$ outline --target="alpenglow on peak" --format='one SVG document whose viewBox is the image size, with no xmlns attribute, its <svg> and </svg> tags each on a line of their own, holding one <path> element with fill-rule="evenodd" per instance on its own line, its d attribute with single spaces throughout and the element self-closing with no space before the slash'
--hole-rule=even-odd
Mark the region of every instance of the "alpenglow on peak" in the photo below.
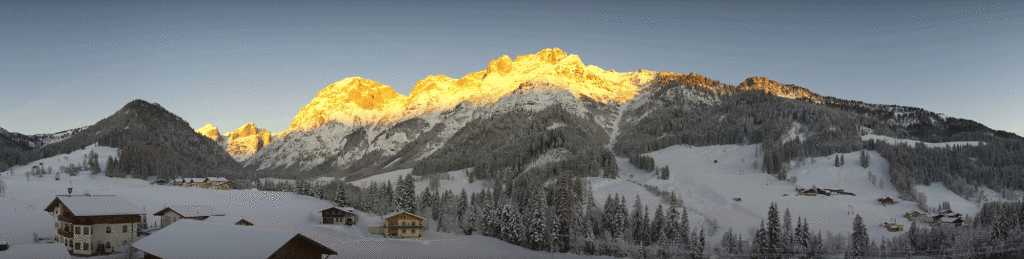
<svg viewBox="0 0 1024 259">
<path fill-rule="evenodd" d="M 557 48 L 542 50 L 534 54 L 521 55 L 513 59 L 506 55 L 490 62 L 485 70 L 468 74 L 458 79 L 442 75 L 431 75 L 417 82 L 408 97 L 396 92 L 390 87 L 374 81 L 357 77 L 347 78 L 332 84 L 321 90 L 311 102 L 301 109 L 287 131 L 301 131 L 314 129 L 328 122 L 336 122 L 355 125 L 364 125 L 392 123 L 427 113 L 449 110 L 464 102 L 471 105 L 484 106 L 491 105 L 503 96 L 517 89 L 525 83 L 553 86 L 570 92 L 577 98 L 584 96 L 602 102 L 624 102 L 633 98 L 641 86 L 655 78 L 655 72 L 641 70 L 625 73 L 604 70 L 597 66 L 585 65 L 576 54 L 568 54 Z"/>
</svg>

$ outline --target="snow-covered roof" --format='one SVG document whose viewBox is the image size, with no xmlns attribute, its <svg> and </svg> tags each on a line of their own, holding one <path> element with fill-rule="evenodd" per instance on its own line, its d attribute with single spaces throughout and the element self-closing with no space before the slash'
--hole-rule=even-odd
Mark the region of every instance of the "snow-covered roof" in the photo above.
<svg viewBox="0 0 1024 259">
<path fill-rule="evenodd" d="M 167 211 L 173 211 L 182 216 L 183 217 L 190 217 L 213 216 L 222 216 L 227 215 L 216 207 L 209 205 L 186 205 L 184 206 L 172 206 L 165 208 L 154 214 L 156 216 L 160 216 L 164 215 Z"/>
<path fill-rule="evenodd" d="M 205 222 L 185 219 L 160 230 L 151 235 L 131 245 L 145 252 L 164 259 L 185 258 L 268 258 L 288 243 L 297 242 L 318 253 L 336 255 L 335 251 L 296 232 L 272 229 Z"/>
<path fill-rule="evenodd" d="M 113 215 L 140 215 L 145 213 L 142 209 L 131 202 L 127 200 L 111 195 L 73 196 L 63 196 L 58 196 L 46 207 L 45 211 L 49 212 L 53 212 L 57 206 L 58 202 L 64 204 L 71 212 L 74 216 L 90 216 Z"/>
<path fill-rule="evenodd" d="M 229 182 L 229 180 L 224 177 L 207 177 L 208 180 L 214 182 Z"/>
<path fill-rule="evenodd" d="M 42 244 L 25 244 L 11 245 L 6 251 L 0 251 L 0 258 L 71 258 L 66 247 L 60 243 L 44 243 Z"/>
<path fill-rule="evenodd" d="M 390 218 L 399 214 L 405 213 L 414 217 L 418 218 L 422 220 L 427 220 L 424 218 L 408 212 L 401 210 L 383 216 L 384 219 L 386 219 Z"/>
<path fill-rule="evenodd" d="M 338 210 L 350 213 L 355 214 L 355 209 L 352 207 L 332 207 L 319 211 L 322 212 L 333 209 L 338 209 Z"/>
<path fill-rule="evenodd" d="M 941 217 L 941 222 L 947 223 L 951 223 L 962 222 L 962 219 L 961 219 L 957 217 L 943 217 L 942 219 Z"/>
<path fill-rule="evenodd" d="M 205 219 L 204 222 L 214 223 L 225 224 L 231 224 L 231 225 L 239 223 L 241 221 L 243 221 L 249 224 L 253 224 L 247 220 L 243 219 L 242 217 L 224 216 L 212 216 L 210 217 Z"/>
</svg>

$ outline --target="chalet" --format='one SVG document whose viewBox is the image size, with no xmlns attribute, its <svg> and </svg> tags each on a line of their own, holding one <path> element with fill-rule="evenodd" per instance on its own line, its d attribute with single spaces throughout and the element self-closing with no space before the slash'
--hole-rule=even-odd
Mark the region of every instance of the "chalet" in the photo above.
<svg viewBox="0 0 1024 259">
<path fill-rule="evenodd" d="M 203 178 L 182 178 L 180 184 L 181 186 L 192 187 L 202 187 L 202 183 L 207 179 Z"/>
<path fill-rule="evenodd" d="M 336 207 L 332 207 L 321 211 L 323 221 L 322 219 L 323 224 L 340 224 L 351 225 L 355 224 L 358 219 L 358 217 L 355 213 L 353 208 L 349 207 L 338 208 Z"/>
<path fill-rule="evenodd" d="M 62 244 L 71 254 L 76 255 L 108 254 L 117 251 L 133 242 L 138 233 L 136 228 L 145 213 L 142 209 L 128 201 L 112 195 L 88 195 L 84 196 L 58 195 L 44 210 L 54 215 L 55 242 Z"/>
<path fill-rule="evenodd" d="M 895 204 L 895 201 L 893 199 L 889 197 L 884 197 L 886 198 L 879 198 L 878 201 L 883 205 L 891 205 Z"/>
<path fill-rule="evenodd" d="M 161 217 L 161 227 L 166 227 L 179 220 L 184 219 L 203 220 L 212 216 L 225 216 L 226 214 L 215 207 L 208 205 L 188 205 L 184 206 L 173 206 L 165 208 L 153 214 L 160 217 Z"/>
<path fill-rule="evenodd" d="M 157 180 L 152 183 L 154 185 L 166 185 L 167 183 L 167 181 L 162 179 L 158 180 Z"/>
<path fill-rule="evenodd" d="M 203 258 L 301 258 L 319 259 L 326 255 L 338 255 L 336 251 L 299 233 L 290 231 L 190 220 L 185 219 L 176 223 L 132 244 L 132 246 L 144 252 L 147 259 Z"/>
<path fill-rule="evenodd" d="M 952 227 L 957 226 L 961 226 L 963 222 L 963 220 L 959 217 L 944 217 L 940 219 L 936 222 L 941 226 Z"/>
<path fill-rule="evenodd" d="M 919 219 L 923 214 L 917 211 L 913 211 L 905 214 L 904 217 L 911 221 L 915 221 Z"/>
<path fill-rule="evenodd" d="M 383 216 L 385 225 L 380 227 L 371 227 L 369 230 L 371 234 L 380 234 L 386 237 L 421 237 L 423 228 L 423 222 L 425 219 L 421 217 L 405 211 L 399 211 Z"/>
<path fill-rule="evenodd" d="M 883 222 L 883 227 L 885 227 L 888 231 L 893 232 L 899 232 L 904 230 L 904 225 L 900 224 L 897 224 L 893 222 L 885 222 L 884 224 Z"/>
<path fill-rule="evenodd" d="M 249 226 L 253 226 L 254 224 L 240 217 L 224 216 L 211 216 L 202 221 L 206 222 L 224 224 L 232 225 Z"/>
<path fill-rule="evenodd" d="M 208 177 L 202 182 L 202 186 L 205 188 L 224 190 L 230 189 L 234 182 L 232 182 L 223 177 Z"/>
</svg>

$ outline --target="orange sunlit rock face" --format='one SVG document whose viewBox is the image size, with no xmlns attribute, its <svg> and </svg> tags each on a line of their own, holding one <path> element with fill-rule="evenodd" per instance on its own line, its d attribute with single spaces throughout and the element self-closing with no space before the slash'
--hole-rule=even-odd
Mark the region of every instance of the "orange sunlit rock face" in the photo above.
<svg viewBox="0 0 1024 259">
<path fill-rule="evenodd" d="M 418 81 L 408 97 L 398 94 L 390 87 L 371 80 L 355 77 L 336 82 L 321 90 L 309 104 L 302 108 L 287 131 L 298 131 L 314 129 L 328 122 L 338 122 L 346 124 L 365 125 L 394 122 L 431 112 L 448 110 L 464 102 L 480 106 L 491 105 L 506 94 L 515 90 L 525 83 L 552 86 L 567 90 L 577 97 L 585 96 L 601 102 L 624 102 L 633 98 L 641 86 L 654 78 L 655 72 L 639 70 L 635 72 L 623 73 L 607 71 L 595 66 L 585 66 L 577 55 L 568 54 L 557 48 L 543 50 L 534 54 L 517 56 L 514 60 L 506 55 L 490 62 L 485 70 L 468 74 L 458 80 L 444 75 L 432 75 Z"/>
<path fill-rule="evenodd" d="M 219 130 L 211 124 L 210 124 L 205 125 L 205 126 L 195 130 L 198 133 L 202 135 L 215 141 L 215 142 L 220 141 L 221 137 L 222 137 L 219 132 Z"/>
<path fill-rule="evenodd" d="M 229 134 L 227 144 L 225 148 L 228 153 L 235 157 L 242 156 L 252 155 L 260 149 L 270 143 L 271 139 L 271 133 L 267 130 L 259 128 L 253 123 L 248 123 L 237 129 L 233 132 Z"/>
</svg>

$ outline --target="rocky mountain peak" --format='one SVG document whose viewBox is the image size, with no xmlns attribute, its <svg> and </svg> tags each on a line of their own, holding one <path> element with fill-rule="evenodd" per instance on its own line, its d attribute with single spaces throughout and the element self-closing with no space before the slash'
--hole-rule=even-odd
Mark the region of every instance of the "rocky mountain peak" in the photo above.
<svg viewBox="0 0 1024 259">
<path fill-rule="evenodd" d="M 194 130 L 198 133 L 202 135 L 215 141 L 220 141 L 221 137 L 222 137 L 219 132 L 218 128 L 217 128 L 211 124 L 207 124 L 201 128 Z"/>
</svg>

